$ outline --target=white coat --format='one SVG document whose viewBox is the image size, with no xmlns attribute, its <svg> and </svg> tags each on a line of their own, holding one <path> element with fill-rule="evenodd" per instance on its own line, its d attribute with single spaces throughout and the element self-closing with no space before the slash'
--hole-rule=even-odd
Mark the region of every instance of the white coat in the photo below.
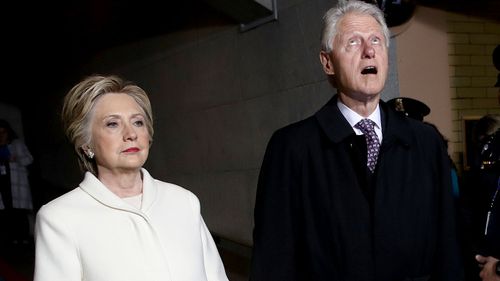
<svg viewBox="0 0 500 281">
<path fill-rule="evenodd" d="M 34 281 L 41 281 L 179 281 L 211 281 L 228 280 L 216 246 L 200 214 L 200 205 L 196 196 L 182 187 L 153 179 L 146 170 L 142 168 L 143 180 L 143 198 L 141 210 L 135 208 L 124 201 L 103 185 L 95 176 L 88 172 L 80 186 L 43 206 L 37 214 L 36 229 L 36 253 Z"/>
</svg>

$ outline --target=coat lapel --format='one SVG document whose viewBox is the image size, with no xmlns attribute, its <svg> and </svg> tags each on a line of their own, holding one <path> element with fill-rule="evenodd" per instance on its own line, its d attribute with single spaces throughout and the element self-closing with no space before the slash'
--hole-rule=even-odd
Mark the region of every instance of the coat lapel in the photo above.
<svg viewBox="0 0 500 281">
<path fill-rule="evenodd" d="M 350 125 L 339 110 L 337 106 L 338 95 L 334 95 L 326 105 L 318 111 L 315 115 L 322 129 L 331 141 L 337 143 L 341 141 L 354 133 L 354 132 Z M 395 142 L 399 142 L 406 146 L 410 146 L 412 133 L 405 117 L 399 115 L 388 107 L 386 103 L 381 100 L 379 104 L 381 109 L 383 128 L 383 145 L 388 146 L 392 145 Z"/>
<path fill-rule="evenodd" d="M 335 95 L 332 99 L 315 114 L 315 116 L 326 135 L 332 142 L 337 143 L 341 142 L 341 141 L 354 133 L 354 131 L 348 122 L 344 117 L 337 106 L 337 101 L 338 95 Z"/>
<path fill-rule="evenodd" d="M 112 208 L 135 213 L 144 217 L 147 219 L 146 215 L 142 211 L 146 211 L 151 208 L 157 193 L 156 186 L 153 179 L 145 169 L 141 169 L 143 180 L 143 201 L 141 210 L 138 210 L 123 200 L 118 196 L 112 192 L 98 179 L 90 172 L 86 172 L 84 179 L 80 184 L 79 187 L 97 201 L 106 206 Z"/>
</svg>

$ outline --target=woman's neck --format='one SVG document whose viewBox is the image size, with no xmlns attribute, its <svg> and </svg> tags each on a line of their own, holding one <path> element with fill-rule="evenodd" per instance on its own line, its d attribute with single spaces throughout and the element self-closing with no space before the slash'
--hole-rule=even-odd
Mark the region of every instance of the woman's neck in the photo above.
<svg viewBox="0 0 500 281">
<path fill-rule="evenodd" d="M 121 198 L 134 196 L 142 193 L 143 185 L 142 177 L 141 173 L 139 168 L 139 170 L 129 171 L 128 172 L 118 171 L 102 170 L 98 172 L 98 178 L 108 189 Z"/>
</svg>

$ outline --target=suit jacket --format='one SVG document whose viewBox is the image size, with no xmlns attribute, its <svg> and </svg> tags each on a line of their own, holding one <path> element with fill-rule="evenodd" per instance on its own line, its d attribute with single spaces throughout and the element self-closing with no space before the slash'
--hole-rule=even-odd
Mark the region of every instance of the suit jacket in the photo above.
<svg viewBox="0 0 500 281">
<path fill-rule="evenodd" d="M 375 173 L 372 177 L 366 171 L 366 163 L 359 160 L 356 134 L 338 109 L 336 96 L 313 116 L 276 131 L 270 139 L 264 158 L 259 179 L 255 209 L 254 246 L 251 273 L 251 279 L 255 281 L 332 280 L 352 281 L 441 280 L 458 281 L 459 261 L 456 236 L 449 161 L 442 139 L 434 129 L 422 122 L 401 116 L 387 107 L 384 102 L 380 102 L 383 118 L 383 139 Z"/>
<path fill-rule="evenodd" d="M 79 187 L 43 206 L 37 214 L 36 231 L 35 281 L 79 281 L 83 280 L 100 281 L 156 281 L 160 280 L 209 281 L 227 280 L 222 262 L 213 240 L 200 214 L 199 200 L 190 192 L 178 186 L 153 179 L 146 170 L 142 169 L 143 179 L 143 198 L 141 210 L 134 208 L 106 188 L 95 176 L 88 172 Z"/>
</svg>

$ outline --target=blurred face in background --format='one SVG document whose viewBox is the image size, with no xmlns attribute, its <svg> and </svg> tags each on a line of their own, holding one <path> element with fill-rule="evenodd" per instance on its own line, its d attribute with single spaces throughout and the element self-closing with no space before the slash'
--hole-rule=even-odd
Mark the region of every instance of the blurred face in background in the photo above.
<svg viewBox="0 0 500 281">
<path fill-rule="evenodd" d="M 98 100 L 95 105 L 91 122 L 92 140 L 92 150 L 94 151 L 98 174 L 105 172 L 123 172 L 139 170 L 144 164 L 148 157 L 150 143 L 150 139 L 145 120 L 145 115 L 141 108 L 132 97 L 125 94 L 119 94 L 111 93 L 101 96 Z"/>
</svg>

